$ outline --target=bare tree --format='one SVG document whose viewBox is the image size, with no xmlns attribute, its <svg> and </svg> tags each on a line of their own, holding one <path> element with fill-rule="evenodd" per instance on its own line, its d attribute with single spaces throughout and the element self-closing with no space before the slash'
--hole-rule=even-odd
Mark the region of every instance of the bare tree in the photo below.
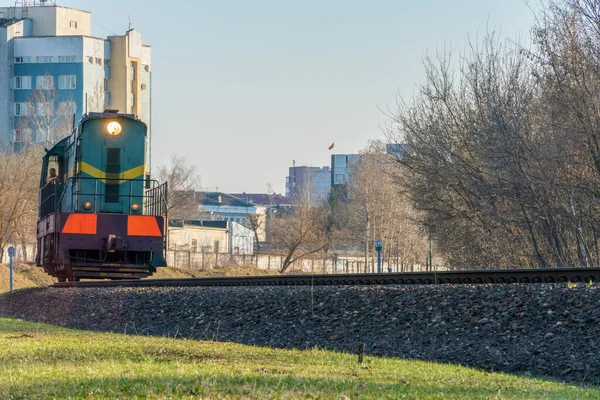
<svg viewBox="0 0 600 400">
<path fill-rule="evenodd" d="M 389 264 L 399 265 L 401 269 L 421 263 L 425 260 L 428 246 L 419 214 L 413 209 L 411 200 L 398 185 L 403 173 L 394 166 L 392 157 L 387 154 L 382 142 L 373 142 L 361 152 L 359 158 L 352 166 L 347 189 L 347 199 L 342 217 L 347 220 L 342 229 L 346 231 L 345 242 L 359 241 L 364 251 L 365 272 L 374 272 L 375 259 L 374 240 L 382 240 L 384 245 L 381 258 Z M 369 264 L 373 267 L 369 270 Z"/>
<path fill-rule="evenodd" d="M 86 100 L 86 108 L 85 112 L 103 112 L 106 108 L 106 98 L 104 84 L 99 82 L 97 82 L 86 95 L 85 102 Z"/>
<path fill-rule="evenodd" d="M 41 165 L 40 161 L 42 152 L 39 146 L 26 146 L 19 153 L 9 151 L 0 154 L 0 254 L 2 254 L 7 244 L 12 243 L 18 238 L 25 252 L 27 246 L 35 243 L 36 222 L 37 218 L 37 197 Z"/>
<path fill-rule="evenodd" d="M 406 143 L 406 155 L 398 162 L 406 172 L 403 185 L 423 216 L 423 225 L 432 228 L 432 236 L 451 266 L 464 268 L 593 265 L 600 263 L 600 147 L 600 9 L 596 0 L 547 0 L 537 13 L 532 45 L 520 46 L 511 41 L 501 41 L 493 31 L 482 40 L 471 44 L 465 53 L 459 55 L 460 62 L 454 63 L 451 52 L 442 52 L 425 60 L 426 78 L 412 102 L 400 102 L 392 138 Z"/>
<path fill-rule="evenodd" d="M 61 99 L 52 75 L 47 74 L 39 77 L 36 83 L 36 88 L 32 90 L 31 94 L 28 100 L 25 115 L 20 118 L 18 125 L 20 129 L 35 131 L 41 140 L 35 140 L 43 142 L 46 148 L 49 148 L 57 142 L 71 133 L 73 128 L 73 120 L 75 112 L 75 102 L 70 99 Z"/>
<path fill-rule="evenodd" d="M 312 196 L 310 185 L 297 189 L 293 212 L 290 216 L 271 218 L 272 230 L 272 244 L 275 248 L 285 252 L 285 257 L 280 272 L 284 274 L 293 263 L 306 257 L 326 251 L 330 246 L 334 237 L 331 227 L 327 203 L 317 206 L 313 205 Z"/>
<path fill-rule="evenodd" d="M 533 226 L 547 211 L 539 200 L 539 189 L 534 182 L 541 154 L 537 150 L 541 138 L 536 123 L 534 111 L 538 105 L 532 63 L 519 47 L 499 41 L 492 31 L 481 43 L 473 44 L 467 54 L 463 55 L 457 71 L 452 69 L 453 62 L 450 52 L 437 53 L 437 58 L 425 59 L 427 81 L 420 87 L 418 97 L 410 104 L 403 103 L 397 116 L 398 130 L 393 140 L 406 142 L 407 153 L 399 161 L 405 176 L 404 184 L 416 206 L 423 213 L 423 225 L 428 227 L 435 241 L 445 254 L 450 265 L 462 268 L 519 265 L 519 260 L 527 259 L 529 264 L 533 253 L 543 266 L 546 260 L 536 247 L 537 233 Z M 518 252 L 512 243 L 516 242 L 523 244 Z"/>
<path fill-rule="evenodd" d="M 260 248 L 259 232 L 264 229 L 265 223 L 265 217 L 261 215 L 257 214 L 248 214 L 246 223 L 247 227 L 253 231 L 257 248 L 260 252 Z"/>
<path fill-rule="evenodd" d="M 161 165 L 157 167 L 156 174 L 156 178 L 161 182 L 168 182 L 168 195 L 167 209 L 169 217 L 191 219 L 199 216 L 199 209 L 195 197 L 195 192 L 201 188 L 201 181 L 195 166 L 189 164 L 185 157 L 173 154 L 169 165 Z"/>
</svg>

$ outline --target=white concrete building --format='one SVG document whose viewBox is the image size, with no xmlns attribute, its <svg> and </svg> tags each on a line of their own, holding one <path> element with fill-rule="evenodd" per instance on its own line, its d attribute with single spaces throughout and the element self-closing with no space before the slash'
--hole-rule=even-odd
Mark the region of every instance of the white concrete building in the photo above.
<svg viewBox="0 0 600 400">
<path fill-rule="evenodd" d="M 237 222 L 225 221 L 181 220 L 169 220 L 168 237 L 168 242 L 169 250 L 184 250 L 193 253 L 209 253 L 239 255 L 252 255 L 254 248 L 254 232 Z"/>
<path fill-rule="evenodd" d="M 133 29 L 120 36 L 101 38 L 91 37 L 91 16 L 89 12 L 55 5 L 49 1 L 34 1 L 18 0 L 13 7 L 0 7 L 0 146 L 12 145 L 16 148 L 26 139 L 43 142 L 50 136 L 65 136 L 72 123 L 74 114 L 76 122 L 87 112 L 102 111 L 109 108 L 136 115 L 148 125 L 150 135 L 151 108 L 151 48 L 143 44 L 141 34 Z M 53 129 L 54 133 L 42 132 L 31 121 L 33 113 L 40 114 L 39 107 L 35 106 L 34 93 L 40 90 L 53 91 L 54 114 L 62 117 Z"/>
<path fill-rule="evenodd" d="M 257 216 L 259 226 L 257 232 L 258 240 L 262 242 L 266 240 L 266 233 L 265 228 L 266 222 L 266 207 L 255 204 L 247 199 L 243 200 L 234 196 L 220 192 L 196 192 L 195 197 L 198 204 L 200 215 L 207 219 L 215 221 L 225 221 L 236 222 L 246 227 L 250 227 L 249 215 Z"/>
</svg>

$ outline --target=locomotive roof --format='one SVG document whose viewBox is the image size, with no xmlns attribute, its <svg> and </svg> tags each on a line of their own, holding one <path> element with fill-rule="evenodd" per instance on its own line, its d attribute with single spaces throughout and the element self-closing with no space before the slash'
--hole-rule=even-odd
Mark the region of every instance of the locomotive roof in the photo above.
<svg viewBox="0 0 600 400">
<path fill-rule="evenodd" d="M 79 122 L 79 125 L 86 121 L 91 119 L 117 117 L 122 117 L 130 119 L 136 121 L 142 122 L 136 115 L 132 114 L 119 113 L 114 110 L 105 110 L 105 112 L 91 112 L 87 114 L 83 115 Z M 51 149 L 47 149 L 45 156 L 58 155 L 62 155 L 69 139 L 70 135 L 57 142 Z"/>
<path fill-rule="evenodd" d="M 119 113 L 115 111 L 109 110 L 104 111 L 106 112 L 91 112 L 83 116 L 82 117 L 80 123 L 81 123 L 89 119 L 102 118 L 119 117 L 123 117 L 131 119 L 137 121 L 141 121 L 136 115 L 132 114 Z"/>
<path fill-rule="evenodd" d="M 61 155 L 64 153 L 64 149 L 69 139 L 69 135 L 55 144 L 51 149 L 47 150 L 46 149 L 46 154 L 43 156 L 46 157 L 54 155 Z"/>
</svg>

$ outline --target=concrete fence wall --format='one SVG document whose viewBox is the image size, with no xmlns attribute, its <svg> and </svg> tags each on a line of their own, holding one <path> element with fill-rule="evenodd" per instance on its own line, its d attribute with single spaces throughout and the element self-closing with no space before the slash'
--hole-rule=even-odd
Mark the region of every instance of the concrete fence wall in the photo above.
<svg viewBox="0 0 600 400">
<path fill-rule="evenodd" d="M 167 255 L 167 265 L 180 268 L 196 270 L 205 270 L 228 266 L 253 267 L 264 270 L 278 271 L 282 268 L 285 256 L 276 254 L 238 255 L 192 252 L 185 250 L 168 250 Z M 328 257 L 318 257 L 302 259 L 293 263 L 287 272 L 318 273 L 378 273 L 376 260 L 366 263 L 363 257 L 330 256 Z M 382 272 L 411 272 L 424 271 L 426 267 L 419 265 L 397 265 L 386 260 L 382 262 Z"/>
</svg>

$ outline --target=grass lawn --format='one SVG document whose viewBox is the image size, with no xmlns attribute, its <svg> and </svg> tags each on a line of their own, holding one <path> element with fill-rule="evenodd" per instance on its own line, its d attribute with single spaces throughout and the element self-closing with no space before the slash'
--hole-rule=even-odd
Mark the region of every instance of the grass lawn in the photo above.
<svg viewBox="0 0 600 400">
<path fill-rule="evenodd" d="M 65 329 L 47 325 L 0 318 L 0 398 L 199 398 L 419 398 L 556 398 L 565 399 L 600 398 L 600 390 L 570 386 L 531 378 L 481 372 L 467 368 L 426 362 L 367 357 L 364 365 L 358 365 L 355 356 L 320 350 L 297 351 L 272 349 L 234 344 L 89 332 Z"/>
</svg>

